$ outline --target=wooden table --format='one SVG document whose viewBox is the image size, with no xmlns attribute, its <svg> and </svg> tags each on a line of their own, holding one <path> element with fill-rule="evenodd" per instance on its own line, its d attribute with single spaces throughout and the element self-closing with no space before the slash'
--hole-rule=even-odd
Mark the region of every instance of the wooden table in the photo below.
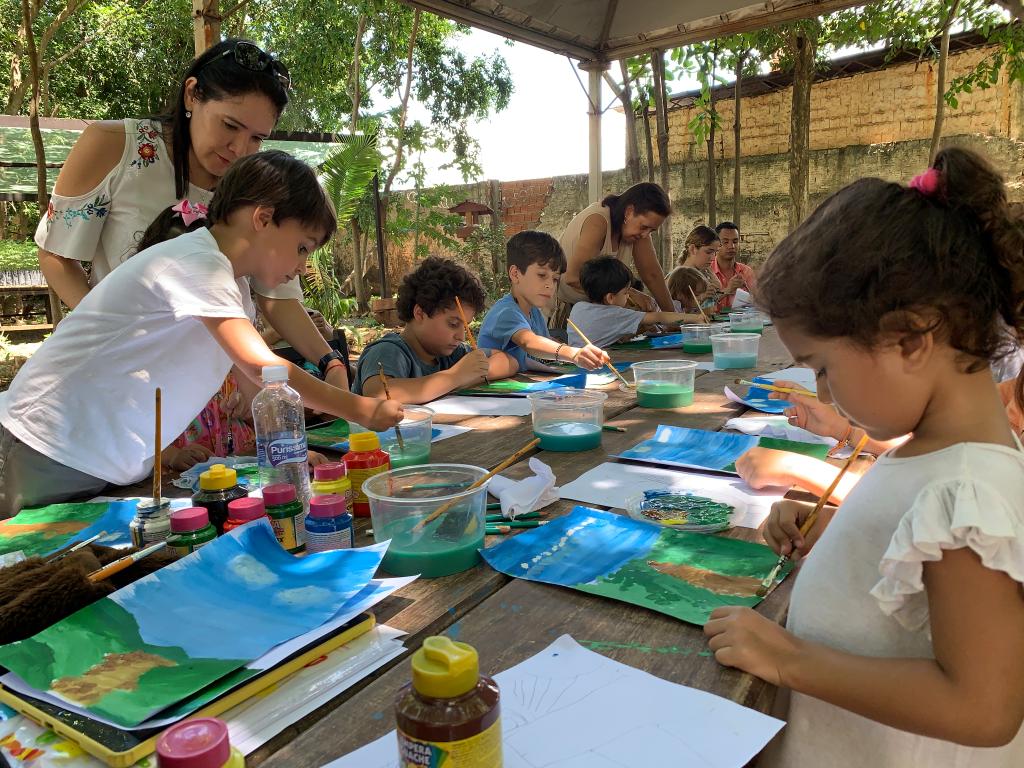
<svg viewBox="0 0 1024 768">
<path fill-rule="evenodd" d="M 509 578 L 482 564 L 472 570 L 445 578 L 418 580 L 375 607 L 378 621 L 408 632 L 405 644 L 411 653 L 429 635 L 443 633 L 474 645 L 480 654 L 481 668 L 493 674 L 511 667 L 543 649 L 559 635 L 567 633 L 589 648 L 668 680 L 697 687 L 762 711 L 769 711 L 776 690 L 754 677 L 719 666 L 708 651 L 700 628 L 642 608 L 564 588 Z M 373 740 L 393 728 L 392 706 L 395 693 L 409 678 L 407 654 L 284 731 L 246 759 L 250 768 L 308 768 L 326 763 Z M 717 430 L 745 409 L 725 399 L 722 388 L 736 377 L 748 377 L 787 366 L 791 360 L 772 329 L 766 330 L 761 343 L 758 369 L 698 373 L 694 405 L 683 409 L 654 411 L 637 407 L 633 394 L 620 391 L 617 384 L 607 386 L 606 421 L 628 428 L 626 433 L 605 432 L 601 448 L 579 453 L 534 452 L 553 468 L 560 483 L 566 483 L 607 460 L 608 456 L 653 435 L 658 423 Z M 529 417 L 438 417 L 437 421 L 474 427 L 473 431 L 439 442 L 432 447 L 432 460 L 493 466 L 533 437 Z M 777 622 L 785 619 L 791 580 L 786 580 L 757 609 Z M 614 354 L 621 361 L 683 356 L 677 351 L 656 352 L 629 350 Z M 549 517 L 568 513 L 576 502 L 561 501 L 545 509 Z M 737 527 L 726 535 L 760 542 L 760 532 Z M 357 545 L 370 544 L 366 521 L 357 524 Z M 527 475 L 525 460 L 505 473 L 513 477 Z"/>
</svg>

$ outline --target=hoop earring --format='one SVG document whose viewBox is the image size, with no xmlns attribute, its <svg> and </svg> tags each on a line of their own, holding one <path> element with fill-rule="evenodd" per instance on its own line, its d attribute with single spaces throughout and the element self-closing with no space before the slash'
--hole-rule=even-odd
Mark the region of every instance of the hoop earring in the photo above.
<svg viewBox="0 0 1024 768">
<path fill-rule="evenodd" d="M 185 115 L 186 118 L 189 119 L 191 118 L 193 112 L 186 110 Z"/>
</svg>

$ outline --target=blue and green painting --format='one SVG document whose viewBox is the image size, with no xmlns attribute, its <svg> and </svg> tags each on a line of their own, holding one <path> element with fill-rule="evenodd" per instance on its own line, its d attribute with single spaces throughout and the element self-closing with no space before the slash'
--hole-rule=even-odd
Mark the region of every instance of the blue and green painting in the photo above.
<svg viewBox="0 0 1024 768">
<path fill-rule="evenodd" d="M 735 473 L 735 461 L 754 446 L 802 454 L 824 460 L 828 454 L 828 445 L 718 431 L 711 431 L 664 425 L 659 425 L 654 436 L 619 454 L 618 458 L 653 464 Z"/>
<path fill-rule="evenodd" d="M 157 712 L 178 703 L 286 641 L 322 625 L 369 583 L 387 548 L 379 546 L 325 553 L 296 559 L 280 547 L 267 521 L 262 521 L 235 530 L 203 548 L 85 608 L 29 639 L 0 647 L 0 664 L 34 687 L 126 727 L 135 726 Z"/>
<path fill-rule="evenodd" d="M 458 391 L 457 394 L 464 395 L 499 396 L 515 396 L 524 397 L 530 393 L 546 391 L 566 387 L 585 388 L 587 382 L 586 373 L 580 373 L 561 376 L 551 380 L 535 382 L 510 379 L 492 382 Z"/>
<path fill-rule="evenodd" d="M 567 515 L 550 521 L 547 525 L 511 537 L 496 546 L 481 550 L 482 557 L 495 569 L 510 576 L 559 585 L 645 607 L 702 626 L 717 607 L 730 605 L 755 606 L 763 599 L 756 594 L 761 582 L 777 563 L 777 555 L 764 545 L 718 536 L 681 531 L 635 520 L 612 512 L 577 506 Z M 792 567 L 789 563 L 779 576 L 780 582 Z"/>
<path fill-rule="evenodd" d="M 138 500 L 128 499 L 111 501 L 54 504 L 40 507 L 24 509 L 15 516 L 0 522 L 0 554 L 21 551 L 27 557 L 48 555 L 64 547 L 102 532 L 107 534 L 98 543 L 114 547 L 130 545 L 129 524 L 135 514 Z"/>
</svg>

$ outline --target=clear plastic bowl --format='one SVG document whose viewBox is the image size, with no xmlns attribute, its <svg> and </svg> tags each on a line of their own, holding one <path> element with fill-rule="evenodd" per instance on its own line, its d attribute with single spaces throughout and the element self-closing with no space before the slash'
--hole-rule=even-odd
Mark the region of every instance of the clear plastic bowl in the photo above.
<svg viewBox="0 0 1024 768">
<path fill-rule="evenodd" d="M 488 474 L 484 468 L 460 464 L 433 464 L 395 469 L 371 477 L 364 482 L 363 491 L 369 500 L 375 542 L 391 542 L 382 564 L 383 569 L 396 576 L 420 574 L 424 577 L 439 577 L 461 572 L 474 567 L 480 560 L 478 551 L 484 543 L 487 484 L 472 490 L 468 487 Z M 453 505 L 432 522 L 421 526 L 421 522 L 449 501 Z"/>
<path fill-rule="evenodd" d="M 761 313 L 754 311 L 736 311 L 730 314 L 729 319 L 730 331 L 734 333 L 762 333 L 764 328 L 764 317 Z"/>
<path fill-rule="evenodd" d="M 683 325 L 680 330 L 682 337 L 682 351 L 694 354 L 707 354 L 712 352 L 710 337 L 712 334 L 726 332 L 730 326 L 726 323 L 703 324 Z"/>
<path fill-rule="evenodd" d="M 395 427 L 378 434 L 382 449 L 390 455 L 392 469 L 429 463 L 431 448 L 433 410 L 427 407 L 418 405 L 404 405 L 404 418 L 399 425 L 404 450 L 400 447 Z M 350 433 L 372 431 L 360 425 L 350 422 Z"/>
<path fill-rule="evenodd" d="M 601 442 L 603 419 L 603 407 L 608 395 L 603 392 L 566 387 L 527 394 L 531 404 L 534 435 L 540 438 L 540 449 L 567 452 L 589 450 L 600 446 Z"/>
<path fill-rule="evenodd" d="M 754 368 L 757 364 L 758 352 L 761 335 L 754 333 L 730 333 L 712 335 L 713 357 L 715 366 L 720 369 L 743 368 Z"/>
<path fill-rule="evenodd" d="M 636 386 L 637 402 L 640 407 L 665 409 L 689 406 L 693 404 L 695 374 L 697 362 L 693 361 L 677 359 L 649 361 L 634 363 L 631 368 Z"/>
</svg>

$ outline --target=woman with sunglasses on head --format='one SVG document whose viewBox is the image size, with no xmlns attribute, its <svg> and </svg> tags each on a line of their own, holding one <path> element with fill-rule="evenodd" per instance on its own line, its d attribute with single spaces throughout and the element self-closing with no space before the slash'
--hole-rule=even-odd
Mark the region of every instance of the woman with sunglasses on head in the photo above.
<svg viewBox="0 0 1024 768">
<path fill-rule="evenodd" d="M 139 237 L 162 211 L 184 199 L 192 207 L 209 203 L 216 185 L 233 161 L 258 151 L 271 133 L 288 101 L 289 75 L 284 65 L 249 41 L 226 39 L 206 51 L 187 68 L 175 99 L 166 112 L 158 117 L 90 123 L 74 146 L 59 175 L 47 211 L 35 234 L 41 269 L 49 286 L 73 309 L 93 286 L 136 252 Z M 270 323 L 304 358 L 318 363 L 330 384 L 348 389 L 345 366 L 316 329 L 301 304 L 302 294 L 298 279 L 272 289 L 254 284 L 258 305 Z M 91 263 L 91 275 L 87 277 L 82 262 Z"/>
</svg>

